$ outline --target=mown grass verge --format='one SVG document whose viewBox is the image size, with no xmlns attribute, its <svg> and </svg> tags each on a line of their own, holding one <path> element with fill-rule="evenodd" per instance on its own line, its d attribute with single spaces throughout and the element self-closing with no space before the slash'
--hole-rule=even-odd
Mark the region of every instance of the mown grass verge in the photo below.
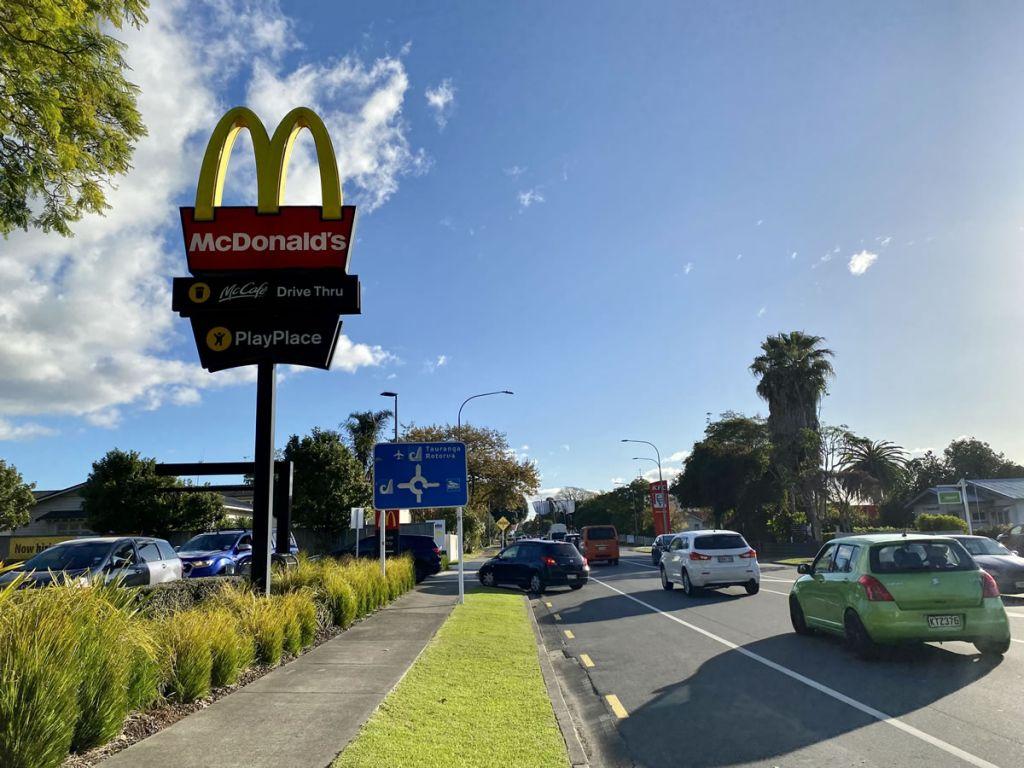
<svg viewBox="0 0 1024 768">
<path fill-rule="evenodd" d="M 297 655 L 312 645 L 321 630 L 347 626 L 415 586 L 412 559 L 405 557 L 389 561 L 387 578 L 382 577 L 375 562 L 300 561 L 298 567 L 274 574 L 272 596 L 258 596 L 242 584 L 227 582 L 197 590 L 187 583 L 166 587 L 180 590 L 188 599 L 175 600 L 162 589 L 159 596 L 115 586 L 78 586 L 74 581 L 38 589 L 20 589 L 17 582 L 0 590 L 0 768 L 56 768 L 72 752 L 81 755 L 118 737 L 130 713 L 147 711 L 165 702 L 182 705 L 209 697 L 213 688 L 234 685 L 254 663 L 265 669 L 279 665 L 286 654 Z"/>
<path fill-rule="evenodd" d="M 337 759 L 332 768 L 451 768 L 492 768 L 500 765 L 521 768 L 567 768 L 568 756 L 541 675 L 534 636 L 522 594 L 483 589 L 466 594 L 466 603 L 454 611 L 397 687 L 392 691 L 357 736 Z"/>
</svg>

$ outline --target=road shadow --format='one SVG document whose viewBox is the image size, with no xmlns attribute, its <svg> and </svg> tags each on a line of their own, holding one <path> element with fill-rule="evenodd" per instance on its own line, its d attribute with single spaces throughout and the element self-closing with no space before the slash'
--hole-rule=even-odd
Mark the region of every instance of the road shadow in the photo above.
<svg viewBox="0 0 1024 768">
<path fill-rule="evenodd" d="M 611 621 L 624 617 L 650 614 L 651 610 L 633 600 L 628 600 L 616 593 L 593 594 L 595 589 L 605 590 L 600 584 L 587 584 L 580 593 L 587 599 L 579 605 L 560 607 L 560 614 L 572 623 L 585 623 Z M 642 601 L 660 610 L 670 612 L 686 620 L 686 610 L 746 599 L 750 599 L 742 588 L 729 588 L 718 590 L 708 590 L 693 598 L 686 597 L 680 590 L 665 591 L 661 588 L 658 581 L 652 580 L 652 589 L 629 592 L 630 596 Z"/>
<path fill-rule="evenodd" d="M 809 687 L 792 680 L 736 650 L 726 650 L 702 664 L 695 673 L 658 688 L 655 698 L 619 722 L 619 729 L 637 766 L 656 768 L 678 768 L 683 753 L 690 768 L 749 764 L 781 765 L 779 758 L 801 749 L 833 739 L 877 722 L 874 718 Z M 839 642 L 823 638 L 804 638 L 793 635 L 778 635 L 744 645 L 743 649 L 795 670 L 895 718 L 928 706 L 989 674 L 1000 662 L 961 654 L 933 646 L 918 646 L 895 651 L 883 662 L 862 662 L 848 655 Z M 828 666 L 842 671 L 828 676 Z"/>
</svg>

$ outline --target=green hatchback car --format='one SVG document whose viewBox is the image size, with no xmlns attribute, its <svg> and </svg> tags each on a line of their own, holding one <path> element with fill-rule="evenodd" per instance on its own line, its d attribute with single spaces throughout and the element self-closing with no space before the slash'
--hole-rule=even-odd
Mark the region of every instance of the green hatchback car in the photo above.
<svg viewBox="0 0 1024 768">
<path fill-rule="evenodd" d="M 831 541 L 820 550 L 812 564 L 802 564 L 788 599 L 793 630 L 804 636 L 819 630 L 844 636 L 851 649 L 863 658 L 875 657 L 880 646 L 914 642 L 971 641 L 983 655 L 1003 655 L 1011 645 L 1008 619 L 994 578 L 978 566 L 967 551 L 953 538 L 920 534 L 877 534 L 852 536 Z"/>
</svg>

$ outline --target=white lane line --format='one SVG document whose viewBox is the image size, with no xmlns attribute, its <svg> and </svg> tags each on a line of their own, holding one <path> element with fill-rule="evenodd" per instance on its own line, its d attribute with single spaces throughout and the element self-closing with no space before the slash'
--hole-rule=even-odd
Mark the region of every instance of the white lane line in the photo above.
<svg viewBox="0 0 1024 768">
<path fill-rule="evenodd" d="M 784 583 L 791 584 L 795 583 L 795 580 L 780 579 L 770 578 L 762 576 L 761 581 Z"/>
<path fill-rule="evenodd" d="M 1024 640 L 1013 638 L 1011 638 L 1012 642 L 1014 642 L 1024 644 Z"/>
<path fill-rule="evenodd" d="M 710 632 L 659 609 L 652 605 L 597 579 L 593 579 L 603 586 L 633 601 L 658 614 L 776 671 L 855 709 L 878 721 L 889 725 L 979 768 L 998 768 L 994 764 L 920 730 L 898 719 L 848 696 L 842 693 Z"/>
<path fill-rule="evenodd" d="M 1015 618 L 1024 618 L 1024 614 L 1007 611 L 1006 614 L 1008 617 Z"/>
<path fill-rule="evenodd" d="M 788 597 L 790 593 L 781 592 L 769 589 L 763 587 L 759 590 L 762 592 L 766 592 L 774 594 Z"/>
</svg>

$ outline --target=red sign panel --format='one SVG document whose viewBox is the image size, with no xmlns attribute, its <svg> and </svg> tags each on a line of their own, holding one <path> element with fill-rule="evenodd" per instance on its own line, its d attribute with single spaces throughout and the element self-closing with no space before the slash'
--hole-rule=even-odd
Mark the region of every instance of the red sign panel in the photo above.
<svg viewBox="0 0 1024 768">
<path fill-rule="evenodd" d="M 663 480 L 650 482 L 649 489 L 655 532 L 655 536 L 670 532 L 670 515 L 668 495 L 668 482 Z"/>
<path fill-rule="evenodd" d="M 379 530 L 380 524 L 380 517 L 382 513 L 386 515 L 385 520 L 385 531 L 398 531 L 400 528 L 399 520 L 400 516 L 399 510 L 395 509 L 388 510 L 375 510 L 375 525 Z"/>
<path fill-rule="evenodd" d="M 189 270 L 195 275 L 206 272 L 276 269 L 308 269 L 331 268 L 346 270 L 354 230 L 355 206 L 343 206 L 341 219 L 322 219 L 322 209 L 318 206 L 282 206 L 276 214 L 260 214 L 255 207 L 227 207 L 214 208 L 214 219 L 210 221 L 195 221 L 194 208 L 182 207 L 180 211 Z"/>
</svg>

